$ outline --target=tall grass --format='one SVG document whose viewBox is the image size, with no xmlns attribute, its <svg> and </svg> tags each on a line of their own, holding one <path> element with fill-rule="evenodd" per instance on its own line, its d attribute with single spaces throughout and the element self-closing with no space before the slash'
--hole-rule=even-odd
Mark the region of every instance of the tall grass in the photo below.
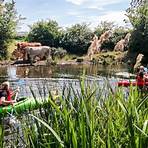
<svg viewBox="0 0 148 148">
<path fill-rule="evenodd" d="M 142 148 L 148 145 L 148 95 L 140 95 L 136 88 L 129 88 L 129 93 L 128 98 L 125 94 L 122 88 L 118 88 L 112 92 L 109 86 L 108 91 L 106 96 L 104 93 L 104 88 L 100 88 L 97 84 L 89 85 L 82 81 L 80 84 L 80 90 L 75 89 L 71 86 L 68 88 L 64 88 L 62 94 L 55 99 L 49 92 L 49 100 L 43 106 L 39 106 L 39 110 L 35 110 L 26 114 L 21 116 L 21 129 L 23 133 L 24 144 L 29 148 L 48 147 L 59 147 L 75 148 L 79 147 L 84 148 L 107 148 L 105 147 L 112 148 L 126 147 L 135 148 Z"/>
</svg>

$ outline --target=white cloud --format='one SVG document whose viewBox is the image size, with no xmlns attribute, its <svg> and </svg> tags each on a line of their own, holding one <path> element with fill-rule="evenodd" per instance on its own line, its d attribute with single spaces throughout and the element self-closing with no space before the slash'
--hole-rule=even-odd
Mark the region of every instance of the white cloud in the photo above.
<svg viewBox="0 0 148 148">
<path fill-rule="evenodd" d="M 67 0 L 65 1 L 70 2 L 76 5 L 79 5 L 84 4 L 82 3 L 89 1 L 87 0 Z"/>
<path fill-rule="evenodd" d="M 78 11 L 71 10 L 67 12 L 67 15 L 72 16 L 76 16 L 80 15 L 80 12 Z"/>
<path fill-rule="evenodd" d="M 124 23 L 123 20 L 128 18 L 125 16 L 125 11 L 108 11 L 107 13 L 106 11 L 104 15 L 98 17 L 99 19 L 99 21 L 105 21 L 114 22 L 119 25 L 122 25 L 123 27 Z"/>
<path fill-rule="evenodd" d="M 65 25 L 67 26 L 71 26 L 71 24 L 86 22 L 86 23 L 90 23 L 90 25 L 92 29 L 98 25 L 99 25 L 101 21 L 113 22 L 117 25 L 120 26 L 124 26 L 126 25 L 123 20 L 128 18 L 125 15 L 125 11 L 107 11 L 109 12 L 104 12 L 104 15 L 92 16 L 93 15 L 89 16 L 79 15 L 74 16 L 78 19 L 74 20 L 77 22 L 72 22 L 68 24 Z"/>
<path fill-rule="evenodd" d="M 107 5 L 119 3 L 124 0 L 66 0 L 67 2 L 71 2 L 72 4 L 82 6 L 82 7 L 89 8 L 102 9 L 102 7 Z"/>
</svg>

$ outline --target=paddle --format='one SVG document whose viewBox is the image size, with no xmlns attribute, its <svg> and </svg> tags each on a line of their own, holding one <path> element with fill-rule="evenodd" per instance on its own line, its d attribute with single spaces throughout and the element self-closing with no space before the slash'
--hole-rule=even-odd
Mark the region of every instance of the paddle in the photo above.
<svg viewBox="0 0 148 148">
<path fill-rule="evenodd" d="M 14 102 L 17 102 L 18 92 L 16 92 L 14 100 Z"/>
<path fill-rule="evenodd" d="M 18 86 L 17 89 L 23 88 L 21 87 L 27 83 L 22 79 L 19 79 L 19 80 L 16 85 Z M 27 98 L 25 97 L 18 98 L 18 93 L 16 93 L 15 98 L 14 100 L 17 101 L 21 101 Z"/>
</svg>

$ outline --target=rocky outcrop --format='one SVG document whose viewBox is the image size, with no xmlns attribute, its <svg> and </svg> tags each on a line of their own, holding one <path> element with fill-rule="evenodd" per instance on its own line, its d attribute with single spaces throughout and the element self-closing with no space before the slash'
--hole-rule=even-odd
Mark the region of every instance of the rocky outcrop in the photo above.
<svg viewBox="0 0 148 148">
<path fill-rule="evenodd" d="M 123 63 L 123 59 L 125 55 L 125 53 L 123 52 L 104 52 L 106 53 L 101 52 L 100 54 L 94 55 L 93 56 L 91 61 L 90 59 L 91 62 L 95 64 L 110 65 L 123 64 L 124 62 Z"/>
<path fill-rule="evenodd" d="M 114 48 L 114 51 L 121 51 L 122 52 L 126 50 L 128 46 L 129 41 L 131 34 L 129 33 L 124 37 L 126 38 L 122 39 L 118 42 L 117 43 Z"/>
<path fill-rule="evenodd" d="M 101 35 L 99 39 L 98 38 L 96 35 L 94 35 L 93 40 L 92 39 L 91 44 L 89 48 L 88 47 L 88 51 L 87 55 L 88 55 L 90 59 L 92 59 L 92 55 L 99 53 L 101 51 L 101 47 L 104 42 L 109 40 L 110 36 L 111 38 L 112 32 L 109 30 L 107 31 Z"/>
<path fill-rule="evenodd" d="M 122 39 L 118 42 L 117 43 L 114 48 L 114 51 L 124 51 L 124 45 L 125 47 L 124 43 L 125 45 L 125 41 L 126 40 Z"/>
<path fill-rule="evenodd" d="M 142 61 L 144 57 L 144 55 L 142 54 L 138 54 L 137 59 L 136 57 L 136 62 L 134 66 L 134 70 L 135 70 L 142 65 Z"/>
</svg>

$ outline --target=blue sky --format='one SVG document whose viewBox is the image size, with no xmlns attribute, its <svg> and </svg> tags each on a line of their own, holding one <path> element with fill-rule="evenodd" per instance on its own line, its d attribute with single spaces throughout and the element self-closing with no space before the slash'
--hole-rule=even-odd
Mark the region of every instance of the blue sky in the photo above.
<svg viewBox="0 0 148 148">
<path fill-rule="evenodd" d="M 124 26 L 125 25 L 122 19 L 126 19 L 125 12 L 125 11 L 129 6 L 130 0 L 16 0 L 16 8 L 19 14 L 20 14 L 27 19 L 21 23 L 21 27 L 20 31 L 28 31 L 29 29 L 28 25 L 30 25 L 38 21 L 43 20 L 49 19 L 56 20 L 61 27 L 67 27 L 72 25 L 73 24 L 84 22 L 90 23 L 90 26 L 93 28 L 98 25 L 101 21 L 112 21 L 116 24 Z"/>
</svg>

